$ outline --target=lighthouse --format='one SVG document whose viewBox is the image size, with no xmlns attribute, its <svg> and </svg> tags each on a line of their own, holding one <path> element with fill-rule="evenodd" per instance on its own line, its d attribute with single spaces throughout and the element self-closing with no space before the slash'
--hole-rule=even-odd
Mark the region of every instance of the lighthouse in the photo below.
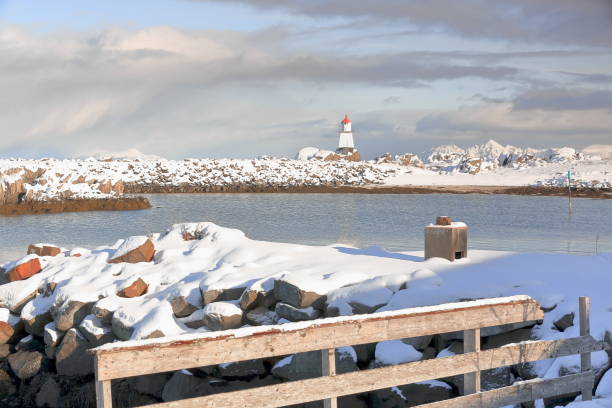
<svg viewBox="0 0 612 408">
<path fill-rule="evenodd" d="M 350 119 L 346 113 L 344 119 L 340 122 L 339 143 L 337 152 L 343 154 L 347 154 L 351 153 L 355 150 L 352 133 L 352 124 Z"/>
</svg>

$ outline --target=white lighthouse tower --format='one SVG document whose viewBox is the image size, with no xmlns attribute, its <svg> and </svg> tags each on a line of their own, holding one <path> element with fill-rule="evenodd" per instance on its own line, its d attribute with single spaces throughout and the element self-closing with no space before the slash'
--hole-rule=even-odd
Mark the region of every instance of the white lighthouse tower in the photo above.
<svg viewBox="0 0 612 408">
<path fill-rule="evenodd" d="M 352 124 L 350 119 L 346 113 L 344 119 L 340 122 L 339 143 L 337 151 L 339 153 L 346 154 L 351 153 L 355 150 L 352 133 Z"/>
</svg>

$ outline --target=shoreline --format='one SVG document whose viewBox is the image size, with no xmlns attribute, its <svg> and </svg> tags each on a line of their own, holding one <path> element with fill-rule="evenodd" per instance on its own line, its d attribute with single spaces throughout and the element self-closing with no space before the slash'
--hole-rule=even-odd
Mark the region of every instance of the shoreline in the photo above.
<svg viewBox="0 0 612 408">
<path fill-rule="evenodd" d="M 0 216 L 12 216 L 36 214 L 47 214 L 69 212 L 102 211 L 124 211 L 139 210 L 151 208 L 149 200 L 143 197 L 120 197 L 122 198 L 102 199 L 74 199 L 43 201 L 31 201 L 18 204 L 0 204 Z"/>
<path fill-rule="evenodd" d="M 229 186 L 206 186 L 208 187 L 186 185 L 172 186 L 148 185 L 139 185 L 127 184 L 124 191 L 129 194 L 169 194 L 224 193 L 263 193 L 322 194 L 490 194 L 524 195 L 535 196 L 558 196 L 567 197 L 568 189 L 564 187 L 512 186 L 448 185 L 406 185 L 402 186 L 384 185 L 340 186 L 297 186 L 291 187 L 243 185 Z M 589 198 L 612 199 L 612 190 L 579 188 L 581 189 L 572 189 L 572 198 Z"/>
</svg>

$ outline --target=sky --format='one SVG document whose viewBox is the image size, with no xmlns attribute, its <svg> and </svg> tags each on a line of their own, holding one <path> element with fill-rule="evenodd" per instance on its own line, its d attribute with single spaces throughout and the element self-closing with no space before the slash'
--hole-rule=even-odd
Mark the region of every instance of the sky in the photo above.
<svg viewBox="0 0 612 408">
<path fill-rule="evenodd" d="M 474 145 L 493 139 L 504 144 L 537 147 L 584 147 L 595 144 L 612 144 L 612 0 L 374 0 L 104 0 L 0 0 L 0 157 L 82 157 L 132 149 L 166 158 L 292 156 L 305 145 L 333 150 L 337 145 L 339 121 L 348 113 L 353 121 L 355 145 L 367 159 L 382 153 L 421 152 L 440 144 Z"/>
</svg>

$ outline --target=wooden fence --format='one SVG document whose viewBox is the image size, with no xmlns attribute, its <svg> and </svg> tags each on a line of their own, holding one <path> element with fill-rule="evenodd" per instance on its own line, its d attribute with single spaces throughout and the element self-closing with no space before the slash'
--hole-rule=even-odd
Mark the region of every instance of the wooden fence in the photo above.
<svg viewBox="0 0 612 408">
<path fill-rule="evenodd" d="M 589 353 L 605 349 L 605 343 L 596 341 L 589 335 L 589 298 L 580 297 L 580 337 L 548 341 L 529 341 L 487 350 L 480 351 L 480 328 L 500 325 L 542 320 L 544 315 L 537 301 L 525 296 L 491 299 L 347 317 L 321 319 L 316 321 L 207 333 L 198 337 L 165 342 L 161 339 L 143 344 L 115 343 L 94 350 L 97 403 L 98 408 L 112 407 L 111 380 L 155 373 L 318 350 L 322 351 L 322 377 L 150 405 L 157 408 L 182 407 L 276 407 L 322 400 L 326 408 L 337 407 L 336 397 L 458 375 L 464 375 L 464 396 L 422 405 L 427 408 L 464 407 L 498 407 L 575 392 L 582 392 L 583 400 L 591 400 L 594 380 Z M 464 353 L 448 357 L 425 360 L 336 375 L 335 349 L 339 347 L 458 331 L 464 331 Z M 548 380 L 536 379 L 489 391 L 480 391 L 480 371 L 563 356 L 581 354 L 581 373 Z"/>
</svg>

